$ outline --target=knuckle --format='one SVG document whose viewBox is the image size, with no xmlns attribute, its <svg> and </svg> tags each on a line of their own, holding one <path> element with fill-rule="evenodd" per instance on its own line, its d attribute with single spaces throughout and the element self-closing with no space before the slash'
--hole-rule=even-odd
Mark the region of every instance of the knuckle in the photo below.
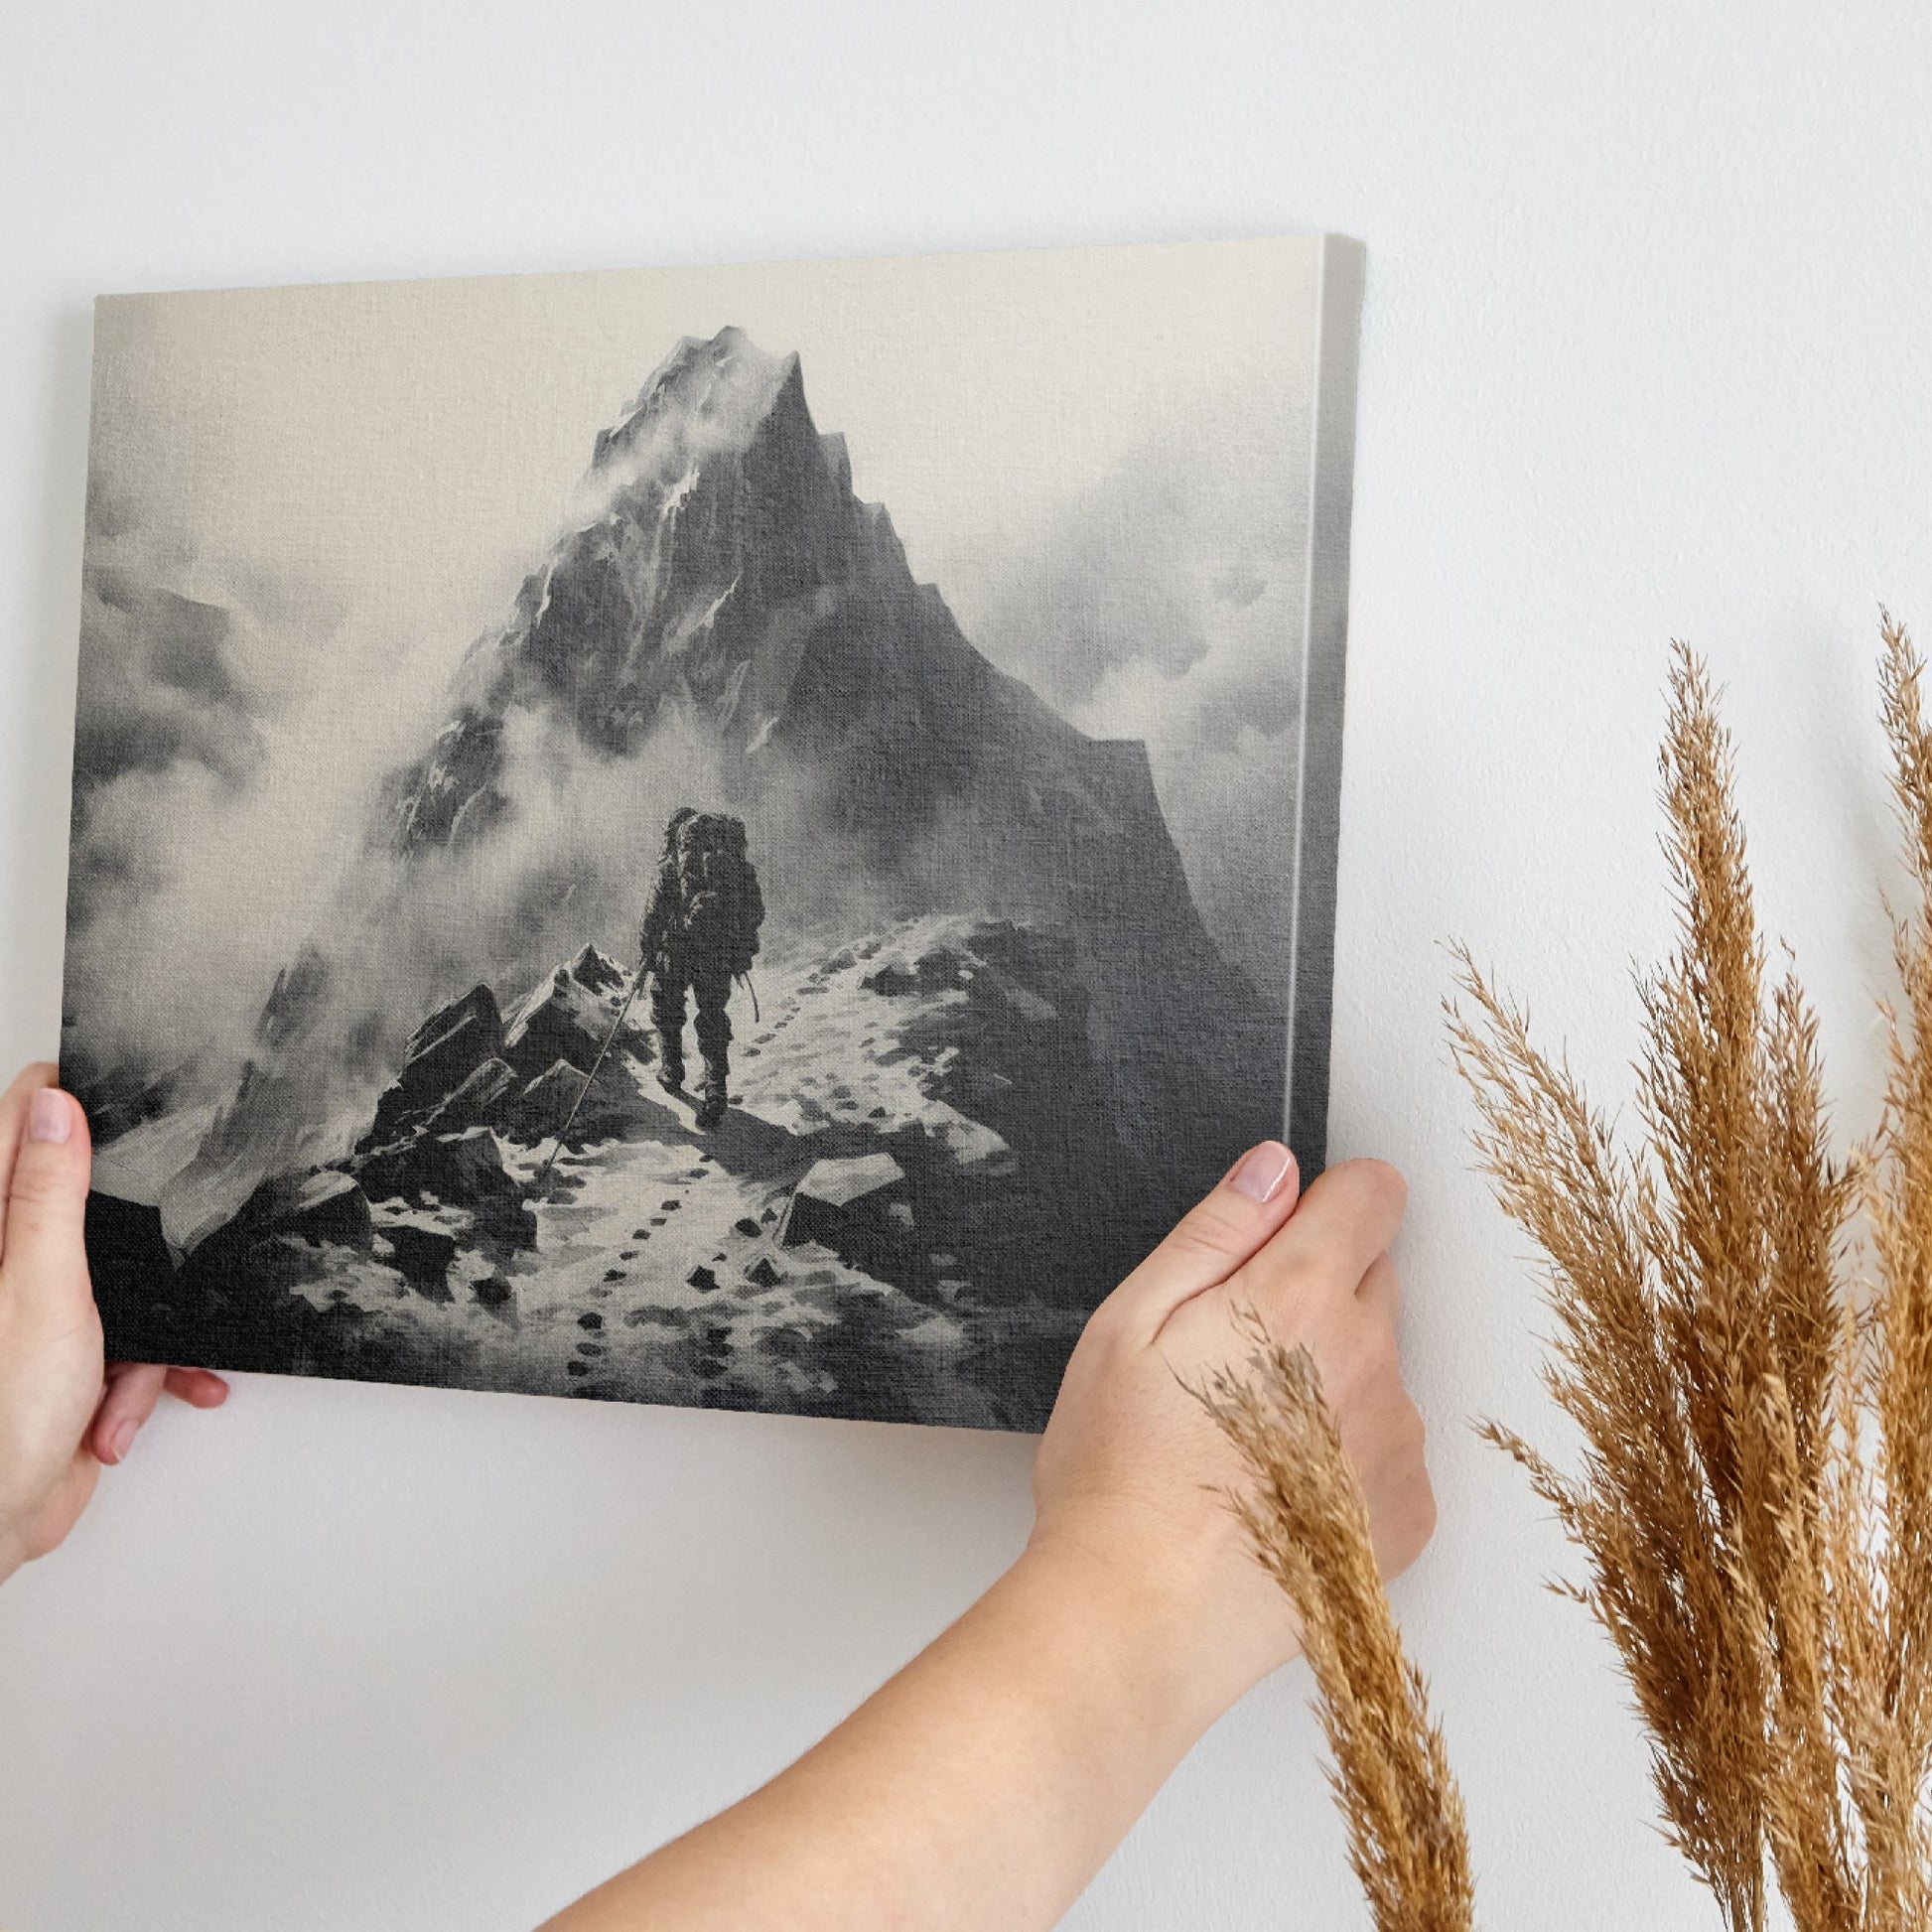
<svg viewBox="0 0 1932 1932">
<path fill-rule="evenodd" d="M 19 1156 L 8 1191 L 9 1224 L 16 1228 L 79 1226 L 85 1190 L 73 1164 L 63 1157 L 65 1148 L 47 1152 L 30 1145 Z"/>
<path fill-rule="evenodd" d="M 1191 1209 L 1167 1237 L 1171 1251 L 1186 1259 L 1224 1263 L 1244 1255 L 1250 1243 L 1232 1216 L 1215 1201 L 1206 1201 Z"/>
<path fill-rule="evenodd" d="M 1084 1321 L 1076 1341 L 1076 1352 L 1084 1359 L 1091 1359 L 1108 1351 L 1114 1346 L 1123 1323 L 1121 1294 L 1119 1289 L 1097 1306 Z"/>
<path fill-rule="evenodd" d="M 1313 1344 L 1329 1342 L 1332 1333 L 1330 1285 L 1317 1253 L 1311 1253 L 1303 1243 L 1282 1234 L 1259 1252 L 1235 1254 L 1229 1273 L 1230 1284 L 1239 1291 L 1240 1299 L 1311 1343 L 1319 1360 L 1321 1348 Z"/>
<path fill-rule="evenodd" d="M 1388 1162 L 1372 1158 L 1362 1158 L 1343 1164 L 1352 1187 L 1359 1192 L 1367 1208 L 1398 1218 L 1407 1207 L 1408 1185 L 1401 1172 Z"/>
<path fill-rule="evenodd" d="M 1384 1251 L 1370 1266 L 1357 1293 L 1370 1294 L 1378 1298 L 1378 1305 L 1392 1323 L 1402 1300 L 1402 1285 L 1399 1273 L 1390 1255 Z"/>
</svg>

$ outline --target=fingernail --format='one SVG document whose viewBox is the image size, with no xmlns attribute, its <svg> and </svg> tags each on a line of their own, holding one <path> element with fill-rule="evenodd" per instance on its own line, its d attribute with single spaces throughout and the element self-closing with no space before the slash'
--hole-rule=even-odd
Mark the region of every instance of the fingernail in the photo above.
<svg viewBox="0 0 1932 1932">
<path fill-rule="evenodd" d="M 139 1425 L 133 1418 L 124 1418 L 111 1432 L 108 1444 L 111 1461 L 118 1463 L 127 1455 L 137 1435 Z"/>
<path fill-rule="evenodd" d="M 1276 1194 L 1294 1166 L 1293 1155 L 1280 1143 L 1265 1143 L 1249 1151 L 1231 1176 L 1230 1184 L 1234 1190 L 1259 1202 L 1267 1202 Z"/>
<path fill-rule="evenodd" d="M 30 1102 L 27 1137 L 30 1141 L 56 1143 L 64 1143 L 69 1139 L 72 1127 L 71 1103 L 64 1093 L 54 1088 L 42 1088 L 35 1092 Z"/>
</svg>

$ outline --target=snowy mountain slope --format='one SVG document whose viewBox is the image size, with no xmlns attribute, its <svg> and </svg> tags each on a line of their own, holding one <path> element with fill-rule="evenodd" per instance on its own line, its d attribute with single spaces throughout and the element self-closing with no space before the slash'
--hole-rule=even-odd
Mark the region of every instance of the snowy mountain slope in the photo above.
<svg viewBox="0 0 1932 1932">
<path fill-rule="evenodd" d="M 1101 1108 L 1073 951 L 1067 940 L 1001 922 L 929 915 L 821 956 L 791 951 L 765 962 L 763 1021 L 745 1020 L 731 1113 L 718 1133 L 697 1134 L 688 1102 L 655 1086 L 650 1037 L 624 1028 L 548 1173 L 556 1131 L 584 1076 L 517 1078 L 479 1104 L 476 1070 L 500 1065 L 506 1037 L 493 992 L 481 986 L 423 1023 L 416 1056 L 381 1101 L 354 1155 L 270 1181 L 175 1275 L 109 1311 L 118 1345 L 189 1360 L 209 1349 L 226 1363 L 560 1393 L 985 1426 L 1039 1427 L 1086 1310 L 1138 1254 L 1154 1228 Z M 546 980 L 523 1010 L 566 1013 L 548 1045 L 589 1066 L 629 986 L 620 970 L 589 948 Z M 838 1204 L 826 1179 L 857 1169 L 886 1183 L 876 1195 Z M 548 1084 L 550 1112 L 533 1112 L 527 1095 Z"/>
</svg>

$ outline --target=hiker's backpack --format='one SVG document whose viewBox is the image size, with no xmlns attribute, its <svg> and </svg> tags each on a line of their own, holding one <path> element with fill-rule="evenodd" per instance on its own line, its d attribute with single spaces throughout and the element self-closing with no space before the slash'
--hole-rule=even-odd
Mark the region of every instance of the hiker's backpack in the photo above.
<svg viewBox="0 0 1932 1932">
<path fill-rule="evenodd" d="M 733 978 L 748 972 L 757 953 L 763 906 L 757 877 L 747 855 L 745 827 L 739 819 L 721 814 L 696 814 L 678 831 L 676 859 L 682 911 L 683 951 L 687 959 L 717 965 Z"/>
</svg>

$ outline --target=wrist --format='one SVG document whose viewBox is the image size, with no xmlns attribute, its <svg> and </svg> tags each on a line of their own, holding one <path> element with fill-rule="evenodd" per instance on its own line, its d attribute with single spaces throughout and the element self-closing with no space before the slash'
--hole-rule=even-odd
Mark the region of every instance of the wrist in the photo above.
<svg viewBox="0 0 1932 1932">
<path fill-rule="evenodd" d="M 1116 1680 L 1149 1726 L 1173 1740 L 1176 1760 L 1262 1676 L 1289 1658 L 1295 1646 L 1274 1632 L 1266 1646 L 1257 1645 L 1254 1631 L 1229 1616 L 1223 1593 L 1182 1564 L 1136 1561 L 1135 1554 L 1065 1530 L 1036 1530 L 1007 1580 L 1030 1599 L 1042 1622 L 1069 1628 L 1091 1666 Z M 1278 1608 L 1265 1594 L 1242 1591 L 1244 1609 L 1259 1595 L 1264 1614 Z M 1257 1567 L 1254 1582 L 1267 1586 Z"/>
</svg>

